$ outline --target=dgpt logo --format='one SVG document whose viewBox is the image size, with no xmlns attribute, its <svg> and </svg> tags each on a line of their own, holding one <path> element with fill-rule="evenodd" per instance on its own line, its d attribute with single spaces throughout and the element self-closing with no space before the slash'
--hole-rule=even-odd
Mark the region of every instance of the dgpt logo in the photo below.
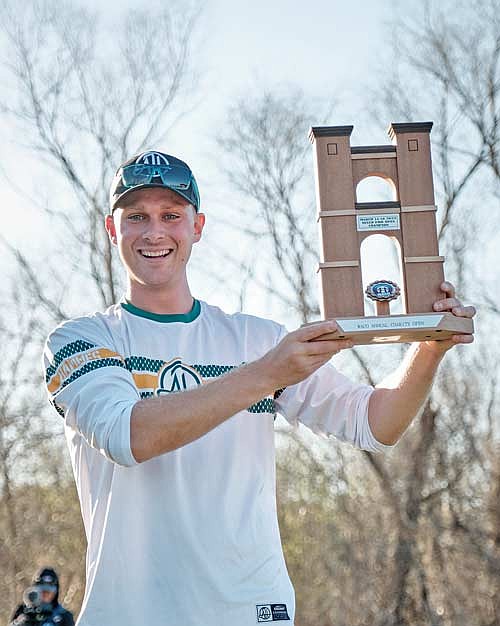
<svg viewBox="0 0 500 626">
<path fill-rule="evenodd" d="M 196 370 L 182 363 L 181 359 L 177 358 L 163 366 L 158 375 L 159 381 L 159 385 L 156 391 L 157 395 L 177 392 L 195 388 L 202 384 L 202 380 Z"/>
<path fill-rule="evenodd" d="M 271 606 L 269 605 L 257 605 L 257 620 L 258 622 L 262 622 L 273 621 L 272 618 Z"/>
<path fill-rule="evenodd" d="M 153 151 L 147 152 L 140 155 L 136 160 L 136 164 L 157 165 L 169 165 L 169 161 L 167 159 L 163 154 Z"/>
</svg>

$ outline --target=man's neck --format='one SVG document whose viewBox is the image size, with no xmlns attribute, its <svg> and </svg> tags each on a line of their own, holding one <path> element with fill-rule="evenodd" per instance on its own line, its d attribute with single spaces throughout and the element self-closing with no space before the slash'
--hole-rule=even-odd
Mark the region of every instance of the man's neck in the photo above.
<svg viewBox="0 0 500 626">
<path fill-rule="evenodd" d="M 180 289 L 178 288 L 174 290 L 169 289 L 165 289 L 159 286 L 152 287 L 130 283 L 129 284 L 126 295 L 126 300 L 138 308 L 152 313 L 170 315 L 189 313 L 193 306 L 194 300 L 187 283 Z"/>
</svg>

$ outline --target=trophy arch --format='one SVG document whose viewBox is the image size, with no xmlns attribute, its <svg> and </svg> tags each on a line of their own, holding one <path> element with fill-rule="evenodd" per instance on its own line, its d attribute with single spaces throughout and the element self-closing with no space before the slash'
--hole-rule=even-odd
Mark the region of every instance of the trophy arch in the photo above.
<svg viewBox="0 0 500 626">
<path fill-rule="evenodd" d="M 443 297 L 439 287 L 443 279 L 443 257 L 439 256 L 438 247 L 430 146 L 431 121 L 426 123 L 390 124 L 389 135 L 395 144 L 379 146 L 351 146 L 349 141 L 354 126 L 312 127 L 310 137 L 315 149 L 317 196 L 322 245 L 322 257 L 319 270 L 321 277 L 323 314 L 326 319 L 347 315 L 355 316 L 364 314 L 364 304 L 360 257 L 360 246 L 365 237 L 378 233 L 397 238 L 402 251 L 403 283 L 401 291 L 404 296 L 403 309 L 406 314 L 432 311 L 433 303 Z M 391 183 L 395 190 L 396 200 L 381 202 L 356 202 L 356 189 L 359 183 L 371 176 L 378 176 Z"/>
<path fill-rule="evenodd" d="M 356 184 L 355 197 L 357 203 L 361 202 L 382 201 L 397 201 L 397 190 L 393 181 L 378 173 L 374 173 L 368 175 L 363 178 Z"/>
<path fill-rule="evenodd" d="M 404 287 L 402 258 L 402 250 L 398 239 L 384 233 L 368 233 L 362 240 L 360 244 L 360 263 L 363 289 L 365 294 L 368 285 L 383 278 L 393 281 L 400 287 L 402 293 L 401 297 L 389 303 L 389 314 L 404 314 Z M 364 300 L 364 315 L 376 315 L 376 303 L 365 295 Z M 374 266 L 374 261 L 381 258 L 386 261 L 381 268 Z"/>
<path fill-rule="evenodd" d="M 377 281 L 382 277 L 395 282 L 404 292 L 403 261 L 401 244 L 398 238 L 384 232 L 375 233 L 367 232 L 364 237 L 360 237 L 360 260 L 363 290 L 372 282 Z M 363 177 L 358 181 L 354 180 L 356 205 L 362 203 L 385 202 L 394 202 L 398 200 L 397 188 L 395 182 L 384 172 L 376 170 L 371 172 Z M 374 315 L 377 311 L 375 302 L 365 295 L 364 300 L 364 315 Z M 389 313 L 405 313 L 403 295 L 403 304 L 400 297 L 389 304 Z M 388 263 L 381 270 L 372 271 L 373 262 L 376 258 L 389 259 Z"/>
</svg>

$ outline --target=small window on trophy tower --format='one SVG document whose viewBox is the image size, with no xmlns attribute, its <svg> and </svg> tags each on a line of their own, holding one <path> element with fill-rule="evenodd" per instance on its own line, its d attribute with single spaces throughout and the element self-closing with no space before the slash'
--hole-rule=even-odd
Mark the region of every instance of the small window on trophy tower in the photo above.
<svg viewBox="0 0 500 626">
<path fill-rule="evenodd" d="M 363 290 L 365 291 L 367 286 L 375 282 L 388 282 L 403 287 L 401 253 L 400 245 L 396 238 L 380 234 L 375 234 L 365 238 L 361 244 L 360 253 Z M 390 303 L 390 314 L 404 313 L 404 293 Z M 364 313 L 369 316 L 376 315 L 375 302 L 365 295 L 364 304 Z"/>
<path fill-rule="evenodd" d="M 359 182 L 356 189 L 356 202 L 360 203 L 377 202 L 393 202 L 397 200 L 397 196 L 396 189 L 392 181 L 386 179 L 380 176 L 370 175 Z"/>
</svg>

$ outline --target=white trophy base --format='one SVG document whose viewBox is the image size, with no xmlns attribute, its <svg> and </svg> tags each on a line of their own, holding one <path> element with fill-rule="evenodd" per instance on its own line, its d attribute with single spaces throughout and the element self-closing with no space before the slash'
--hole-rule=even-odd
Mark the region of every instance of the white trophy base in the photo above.
<svg viewBox="0 0 500 626">
<path fill-rule="evenodd" d="M 333 318 L 338 327 L 337 331 L 323 335 L 317 340 L 351 339 L 355 345 L 365 345 L 381 343 L 400 343 L 421 342 L 431 340 L 445 340 L 456 334 L 474 334 L 473 319 L 458 317 L 448 312 L 443 313 L 428 313 L 380 316 L 354 317 L 343 317 Z"/>
</svg>

